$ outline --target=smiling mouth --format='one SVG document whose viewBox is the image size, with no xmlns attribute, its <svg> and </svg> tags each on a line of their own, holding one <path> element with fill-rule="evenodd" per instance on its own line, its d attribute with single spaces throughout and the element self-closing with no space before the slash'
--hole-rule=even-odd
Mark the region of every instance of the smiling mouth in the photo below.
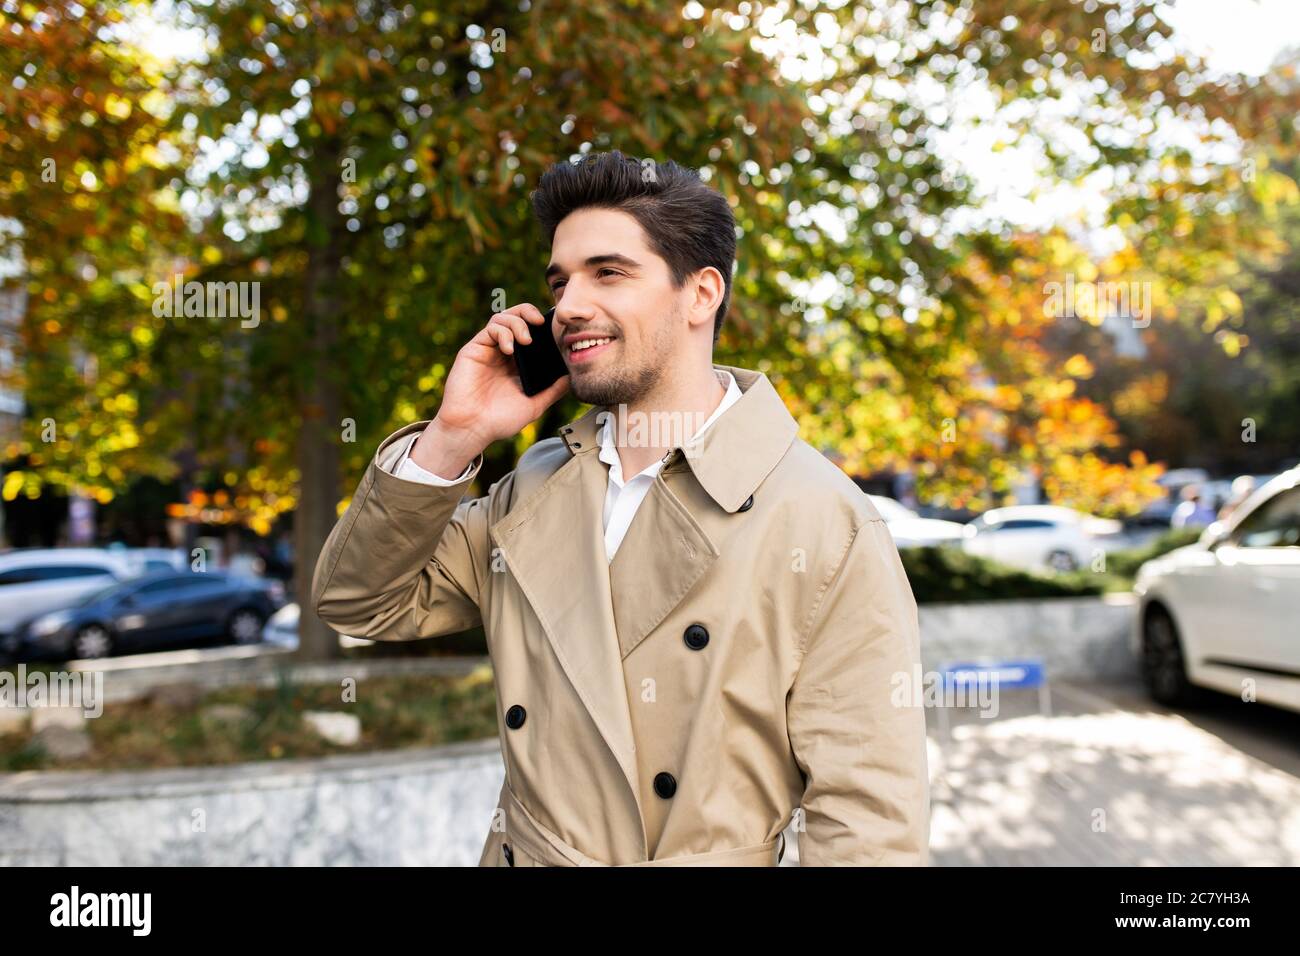
<svg viewBox="0 0 1300 956">
<path fill-rule="evenodd" d="M 616 340 L 613 336 L 603 338 L 583 340 L 566 349 L 567 356 L 573 361 L 580 362 L 588 359 L 601 352 Z"/>
</svg>

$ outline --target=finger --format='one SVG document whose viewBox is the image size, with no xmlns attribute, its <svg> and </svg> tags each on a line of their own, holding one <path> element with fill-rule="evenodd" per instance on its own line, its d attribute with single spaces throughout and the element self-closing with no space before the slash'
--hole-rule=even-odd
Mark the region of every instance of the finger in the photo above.
<svg viewBox="0 0 1300 956">
<path fill-rule="evenodd" d="M 462 347 L 461 352 L 468 352 L 476 355 L 479 349 L 488 349 L 493 356 L 497 358 L 502 357 L 494 332 L 490 327 L 486 326 L 478 331 L 473 338 Z M 478 358 L 482 361 L 482 355 Z"/>
<path fill-rule="evenodd" d="M 489 325 L 504 326 L 511 330 L 513 337 L 517 340 L 522 341 L 521 334 L 528 334 L 528 328 L 526 322 L 518 315 L 510 311 L 506 311 L 498 313 L 494 313 L 490 320 Z"/>
<path fill-rule="evenodd" d="M 524 318 L 528 322 L 534 324 L 542 324 L 545 320 L 545 316 L 543 312 L 531 303 L 521 303 L 512 310 L 516 314 Z"/>
<path fill-rule="evenodd" d="M 530 343 L 532 339 L 531 334 L 526 322 L 518 315 L 507 312 L 494 316 L 493 321 L 506 325 L 511 331 L 516 340 L 525 344 Z"/>
<path fill-rule="evenodd" d="M 509 328 L 504 325 L 497 323 L 490 323 L 486 328 L 488 332 L 493 338 L 499 349 L 507 355 L 513 354 L 514 348 L 514 341 L 513 336 Z"/>
</svg>

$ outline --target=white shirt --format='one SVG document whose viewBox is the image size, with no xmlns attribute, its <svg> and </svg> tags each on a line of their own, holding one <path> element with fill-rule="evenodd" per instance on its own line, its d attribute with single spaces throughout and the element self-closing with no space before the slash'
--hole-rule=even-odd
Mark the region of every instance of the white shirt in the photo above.
<svg viewBox="0 0 1300 956">
<path fill-rule="evenodd" d="M 621 463 L 614 440 L 613 423 L 615 416 L 605 416 L 600 436 L 601 445 L 598 458 L 609 466 L 607 489 L 603 511 L 607 561 L 612 561 L 638 509 L 663 466 L 663 459 L 658 459 L 632 478 L 624 482 Z M 475 468 L 472 462 L 457 479 L 449 480 L 433 474 L 410 459 L 410 450 L 416 440 L 411 440 L 392 472 L 398 478 L 428 484 L 448 486 L 472 476 Z M 692 437 L 691 442 L 699 438 L 742 394 L 732 374 L 715 368 L 717 379 L 726 389 L 723 399 Z"/>
</svg>

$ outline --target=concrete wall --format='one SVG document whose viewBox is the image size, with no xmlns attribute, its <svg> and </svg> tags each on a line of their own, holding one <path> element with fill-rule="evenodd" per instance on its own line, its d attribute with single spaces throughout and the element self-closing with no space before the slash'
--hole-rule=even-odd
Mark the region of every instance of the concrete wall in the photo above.
<svg viewBox="0 0 1300 956">
<path fill-rule="evenodd" d="M 1135 603 L 1131 593 L 1098 597 L 927 604 L 919 605 L 923 669 L 936 671 L 943 663 L 983 658 L 1039 657 L 1044 660 L 1048 679 L 1103 680 L 1133 680 L 1138 674 L 1137 661 L 1127 644 Z"/>
<path fill-rule="evenodd" d="M 497 738 L 490 740 L 392 753 L 253 763 L 227 767 L 103 773 L 50 771 L 0 775 L 0 867 L 20 865 L 94 866 L 207 865 L 435 865 L 476 866 L 489 829 L 504 773 Z"/>
</svg>

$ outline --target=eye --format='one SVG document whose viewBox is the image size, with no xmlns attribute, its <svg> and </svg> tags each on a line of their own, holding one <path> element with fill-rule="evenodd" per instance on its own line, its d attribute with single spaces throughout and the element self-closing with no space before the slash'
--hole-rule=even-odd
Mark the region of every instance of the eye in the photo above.
<svg viewBox="0 0 1300 956">
<path fill-rule="evenodd" d="M 607 267 L 599 270 L 597 274 L 598 278 L 602 273 L 608 272 L 615 275 L 620 275 L 622 274 L 613 269 Z"/>
</svg>

